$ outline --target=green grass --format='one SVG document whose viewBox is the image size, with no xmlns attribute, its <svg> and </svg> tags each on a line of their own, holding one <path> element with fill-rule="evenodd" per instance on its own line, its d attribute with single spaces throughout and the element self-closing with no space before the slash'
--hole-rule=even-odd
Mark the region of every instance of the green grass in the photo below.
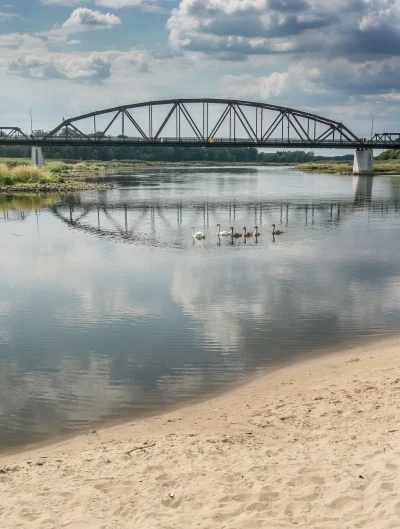
<svg viewBox="0 0 400 529">
<path fill-rule="evenodd" d="M 12 167 L 2 164 L 0 167 L 0 186 L 24 184 L 42 184 L 55 183 L 58 181 L 57 176 L 52 173 L 48 168 L 36 168 L 25 165 L 21 165 Z"/>
<path fill-rule="evenodd" d="M 399 160 L 395 160 L 379 161 L 380 162 L 375 161 L 374 164 L 374 172 L 378 173 L 393 174 L 400 174 L 400 158 Z"/>
<path fill-rule="evenodd" d="M 47 162 L 45 167 L 52 173 L 55 174 L 66 173 L 71 167 L 71 166 L 63 162 L 59 161 L 51 161 Z"/>
<path fill-rule="evenodd" d="M 308 172 L 313 172 L 332 173 L 351 173 L 353 169 L 353 165 L 351 162 L 347 163 L 343 163 L 317 162 L 313 162 L 309 163 L 300 164 L 296 165 L 296 170 Z"/>
<path fill-rule="evenodd" d="M 1 158 L 0 161 L 0 165 L 4 165 L 8 167 L 9 168 L 13 168 L 19 166 L 31 166 L 32 162 L 29 158 Z"/>
<path fill-rule="evenodd" d="M 352 173 L 353 169 L 353 164 L 350 162 L 346 163 L 340 162 L 314 162 L 310 163 L 300 164 L 296 165 L 296 170 L 308 172 L 326 173 L 330 174 L 347 173 Z M 376 161 L 375 159 L 374 164 L 374 173 L 387 174 L 400 174 L 400 160 Z"/>
</svg>

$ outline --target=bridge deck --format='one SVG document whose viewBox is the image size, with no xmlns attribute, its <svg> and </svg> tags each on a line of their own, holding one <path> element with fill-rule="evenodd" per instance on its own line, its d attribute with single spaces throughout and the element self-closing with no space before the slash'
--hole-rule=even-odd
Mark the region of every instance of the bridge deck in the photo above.
<svg viewBox="0 0 400 529">
<path fill-rule="evenodd" d="M 344 124 L 326 117 L 300 110 L 257 102 L 238 100 L 203 98 L 205 99 L 177 99 L 143 102 L 100 110 L 65 120 L 49 132 L 26 134 L 18 127 L 0 126 L 0 145 L 61 146 L 161 146 L 214 147 L 249 147 L 314 149 L 323 148 L 348 149 L 367 148 L 378 148 L 383 149 L 400 147 L 400 133 L 378 133 L 369 140 L 361 139 Z"/>
<path fill-rule="evenodd" d="M 257 142 L 247 139 L 214 138 L 212 142 L 196 138 L 163 138 L 155 140 L 150 139 L 146 140 L 142 138 L 129 138 L 121 139 L 117 137 L 104 137 L 100 139 L 70 138 L 18 137 L 2 138 L 0 135 L 0 145 L 51 146 L 76 146 L 99 147 L 128 146 L 175 147 L 179 146 L 186 147 L 206 147 L 210 148 L 227 147 L 287 148 L 312 149 L 328 148 L 337 149 L 355 149 L 359 148 L 386 149 L 400 148 L 400 144 L 391 141 L 381 140 L 372 140 L 364 142 L 334 140 L 329 140 L 321 142 L 315 142 L 296 139 L 282 141 L 282 139 L 272 139 Z"/>
</svg>

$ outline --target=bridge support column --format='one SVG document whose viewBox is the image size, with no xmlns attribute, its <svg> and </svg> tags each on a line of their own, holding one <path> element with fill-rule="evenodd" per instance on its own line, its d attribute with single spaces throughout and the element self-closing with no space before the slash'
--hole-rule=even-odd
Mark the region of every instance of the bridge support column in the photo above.
<svg viewBox="0 0 400 529">
<path fill-rule="evenodd" d="M 32 166 L 35 167 L 42 168 L 45 164 L 42 147 L 39 147 L 36 146 L 32 147 Z"/>
<path fill-rule="evenodd" d="M 373 174 L 374 170 L 374 166 L 373 149 L 357 149 L 354 156 L 353 170 L 353 174 L 360 175 L 364 174 L 369 175 Z"/>
</svg>

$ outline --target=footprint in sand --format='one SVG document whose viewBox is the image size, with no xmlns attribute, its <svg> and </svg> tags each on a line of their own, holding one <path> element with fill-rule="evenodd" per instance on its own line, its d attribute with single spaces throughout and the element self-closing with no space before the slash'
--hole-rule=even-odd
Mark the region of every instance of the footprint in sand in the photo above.
<svg viewBox="0 0 400 529">
<path fill-rule="evenodd" d="M 181 498 L 177 499 L 177 498 L 172 499 L 170 498 L 166 498 L 168 499 L 161 500 L 161 504 L 172 509 L 176 509 L 182 503 L 182 499 Z"/>
<path fill-rule="evenodd" d="M 268 510 L 269 506 L 267 504 L 259 502 L 254 502 L 247 506 L 245 510 L 247 511 L 258 512 L 262 512 Z"/>
<path fill-rule="evenodd" d="M 249 499 L 251 495 L 247 494 L 237 494 L 233 495 L 228 495 L 224 496 L 218 500 L 222 503 L 229 503 L 233 501 L 242 503 Z"/>
<path fill-rule="evenodd" d="M 356 501 L 356 498 L 351 497 L 347 496 L 343 496 L 337 498 L 327 505 L 330 508 L 336 510 L 340 510 L 350 503 Z"/>
<path fill-rule="evenodd" d="M 390 482 L 382 482 L 380 488 L 385 491 L 392 492 L 393 490 L 394 484 Z"/>
<path fill-rule="evenodd" d="M 114 495 L 119 496 L 127 494 L 132 493 L 133 491 L 132 485 L 118 484 L 117 482 L 116 484 L 112 483 L 103 483 L 105 484 L 95 485 L 94 487 L 101 492 L 102 492 L 109 495 Z"/>
</svg>

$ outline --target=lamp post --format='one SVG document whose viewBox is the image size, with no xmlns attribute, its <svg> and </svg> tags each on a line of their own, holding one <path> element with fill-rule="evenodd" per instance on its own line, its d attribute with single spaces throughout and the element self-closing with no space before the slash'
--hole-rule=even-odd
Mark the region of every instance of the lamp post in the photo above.
<svg viewBox="0 0 400 529">
<path fill-rule="evenodd" d="M 371 118 L 372 118 L 371 123 L 371 141 L 373 137 L 374 122 L 374 118 L 373 114 L 370 114 Z"/>
</svg>

